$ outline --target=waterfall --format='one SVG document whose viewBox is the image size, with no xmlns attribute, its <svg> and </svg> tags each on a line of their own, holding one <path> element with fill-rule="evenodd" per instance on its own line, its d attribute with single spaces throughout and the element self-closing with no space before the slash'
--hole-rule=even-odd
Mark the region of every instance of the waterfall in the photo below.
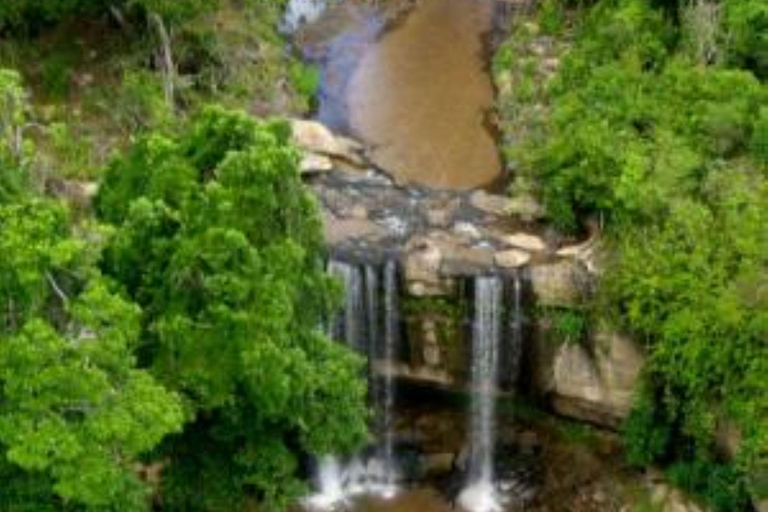
<svg viewBox="0 0 768 512">
<path fill-rule="evenodd" d="M 319 460 L 316 472 L 315 482 L 318 492 L 309 497 L 306 501 L 306 505 L 314 509 L 327 509 L 344 500 L 345 496 L 343 483 L 344 479 L 341 466 L 338 457 L 329 455 L 323 457 Z"/>
<path fill-rule="evenodd" d="M 305 24 L 313 22 L 317 20 L 327 7 L 327 0 L 290 0 L 286 6 L 283 18 L 280 24 L 280 29 L 285 33 L 293 33 Z"/>
<path fill-rule="evenodd" d="M 510 358 L 508 358 L 508 365 L 509 383 L 516 384 L 520 376 L 523 345 L 522 281 L 521 275 L 517 272 L 514 276 L 512 284 L 512 309 L 510 316 Z"/>
<path fill-rule="evenodd" d="M 339 278 L 342 282 L 344 290 L 344 296 L 343 311 L 339 316 L 332 330 L 333 339 L 344 342 L 354 350 L 361 351 L 364 347 L 365 325 L 366 321 L 363 305 L 363 277 L 361 269 L 356 265 L 331 259 L 328 265 L 328 272 L 333 276 Z"/>
<path fill-rule="evenodd" d="M 334 455 L 323 456 L 318 462 L 315 478 L 317 493 L 309 497 L 305 502 L 310 508 L 328 509 L 352 496 L 360 494 L 374 494 L 385 498 L 393 496 L 396 492 L 397 471 L 394 454 L 394 434 L 392 430 L 394 421 L 395 386 L 393 368 L 399 341 L 399 314 L 397 272 L 396 261 L 389 261 L 384 265 L 383 288 L 380 284 L 379 271 L 373 264 L 363 266 L 332 259 L 327 268 L 329 274 L 340 279 L 343 286 L 343 306 L 328 330 L 332 338 L 367 356 L 369 361 L 370 398 L 374 409 L 377 413 L 378 432 L 381 442 L 373 457 L 354 456 L 345 461 Z M 374 362 L 381 359 L 384 367 L 383 378 L 379 379 L 374 375 Z"/>
<path fill-rule="evenodd" d="M 397 274 L 397 263 L 391 260 L 384 265 L 383 288 L 383 337 L 382 333 L 382 301 L 380 296 L 382 292 L 377 268 L 370 264 L 365 266 L 366 317 L 369 366 L 369 381 L 371 401 L 376 415 L 376 432 L 380 440 L 375 459 L 369 461 L 367 471 L 366 492 L 388 497 L 396 493 L 397 472 L 394 455 L 394 418 L 395 384 L 392 370 L 399 340 L 399 320 Z M 377 375 L 377 368 L 383 367 L 383 376 Z"/>
<path fill-rule="evenodd" d="M 493 467 L 495 436 L 495 415 L 496 389 L 498 373 L 499 352 L 502 330 L 503 304 L 503 280 L 498 277 L 478 277 L 475 281 L 471 376 L 472 396 L 470 427 L 471 452 L 467 486 L 459 497 L 459 502 L 464 508 L 473 512 L 491 512 L 501 510 L 500 498 L 495 488 Z"/>
<path fill-rule="evenodd" d="M 383 358 L 386 366 L 383 378 L 383 405 L 382 409 L 383 439 L 382 459 L 385 470 L 385 480 L 384 485 L 389 488 L 388 493 L 394 492 L 397 475 L 397 471 L 394 453 L 394 417 L 395 395 L 395 362 L 397 358 L 400 338 L 400 322 L 399 313 L 397 264 L 393 261 L 388 261 L 385 266 L 384 277 L 384 309 L 385 313 L 384 346 Z"/>
</svg>

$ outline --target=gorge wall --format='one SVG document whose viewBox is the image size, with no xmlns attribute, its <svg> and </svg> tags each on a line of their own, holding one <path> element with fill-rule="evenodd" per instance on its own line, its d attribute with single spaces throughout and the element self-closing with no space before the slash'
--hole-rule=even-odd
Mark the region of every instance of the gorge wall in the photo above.
<svg viewBox="0 0 768 512">
<path fill-rule="evenodd" d="M 536 224 L 543 210 L 532 198 L 514 200 L 482 191 L 449 191 L 402 184 L 369 164 L 362 145 L 348 138 L 335 135 L 323 125 L 309 121 L 293 121 L 294 139 L 304 152 L 302 172 L 319 199 L 331 259 L 373 268 L 395 265 L 399 269 L 401 320 L 406 341 L 400 363 L 394 371 L 398 378 L 447 389 L 467 389 L 469 373 L 471 294 L 472 280 L 479 275 L 495 275 L 520 284 L 524 305 L 519 328 L 524 332 L 520 373 L 520 389 L 542 400 L 560 414 L 611 428 L 617 427 L 630 408 L 635 382 L 643 362 L 642 350 L 627 336 L 608 330 L 589 331 L 584 338 L 572 343 L 562 339 L 546 311 L 578 309 L 589 295 L 600 269 L 599 235 L 595 231 L 586 241 L 564 240 Z M 501 385 L 512 392 L 517 369 L 510 366 L 502 352 Z M 509 348 L 513 331 L 506 329 L 502 346 Z M 508 290 L 504 299 L 508 304 L 515 300 Z"/>
</svg>

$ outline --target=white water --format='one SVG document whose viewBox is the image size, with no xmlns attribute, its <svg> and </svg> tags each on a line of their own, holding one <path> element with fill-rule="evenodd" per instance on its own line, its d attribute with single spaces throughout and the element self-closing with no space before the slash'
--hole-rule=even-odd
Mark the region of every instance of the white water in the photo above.
<svg viewBox="0 0 768 512">
<path fill-rule="evenodd" d="M 343 477 L 341 465 L 337 457 L 331 455 L 322 457 L 318 464 L 318 467 L 315 479 L 315 484 L 317 488 L 317 492 L 306 499 L 305 504 L 308 508 L 325 510 L 332 508 L 345 500 L 345 494 L 343 486 Z"/>
<path fill-rule="evenodd" d="M 510 352 L 513 356 L 509 362 L 509 369 L 505 371 L 510 374 L 510 381 L 516 384 L 520 376 L 521 368 L 521 356 L 523 349 L 523 330 L 522 297 L 522 283 L 520 275 L 516 274 L 513 281 L 513 307 L 510 320 L 511 348 Z"/>
<path fill-rule="evenodd" d="M 384 291 L 383 348 L 380 326 L 380 298 L 381 288 L 376 268 L 367 264 L 364 269 L 357 265 L 331 259 L 328 265 L 328 272 L 342 281 L 344 292 L 343 308 L 331 330 L 333 338 L 362 353 L 367 352 L 370 359 L 383 357 L 388 365 L 395 356 L 399 339 L 399 316 L 397 296 L 397 264 L 393 261 L 386 264 L 384 274 Z M 319 460 L 315 478 L 316 493 L 306 499 L 305 504 L 308 508 L 324 510 L 332 509 L 359 495 L 373 495 L 384 498 L 390 498 L 397 494 L 397 471 L 394 454 L 394 436 L 392 431 L 394 414 L 395 386 L 392 372 L 387 371 L 381 386 L 372 386 L 371 399 L 379 417 L 381 444 L 375 456 L 366 458 L 355 456 L 345 460 L 333 455 L 324 456 Z"/>
<path fill-rule="evenodd" d="M 311 23 L 317 20 L 327 7 L 327 0 L 290 0 L 286 6 L 284 16 L 280 28 L 283 32 L 290 33 L 295 31 L 305 24 Z"/>
<path fill-rule="evenodd" d="M 457 499 L 460 505 L 471 512 L 495 512 L 503 510 L 503 500 L 495 487 L 493 466 L 495 437 L 495 396 L 498 373 L 499 351 L 502 329 L 503 301 L 503 281 L 498 277 L 478 277 L 475 281 L 475 287 L 471 377 L 472 381 L 471 434 L 471 452 L 468 483 Z"/>
<path fill-rule="evenodd" d="M 396 395 L 393 366 L 397 357 L 397 350 L 399 346 L 399 315 L 397 271 L 397 264 L 393 261 L 388 261 L 385 266 L 384 275 L 385 340 L 383 357 L 387 366 L 384 376 L 383 405 L 382 409 L 383 425 L 383 445 L 382 456 L 385 472 L 385 483 L 390 489 L 390 494 L 396 493 L 397 469 L 394 454 L 394 411 Z"/>
<path fill-rule="evenodd" d="M 363 278 L 361 269 L 356 265 L 331 259 L 328 265 L 328 272 L 342 281 L 344 292 L 344 299 L 343 310 L 333 330 L 334 339 L 342 341 L 355 350 L 361 351 L 364 347 L 365 329 L 365 315 L 363 293 Z"/>
</svg>

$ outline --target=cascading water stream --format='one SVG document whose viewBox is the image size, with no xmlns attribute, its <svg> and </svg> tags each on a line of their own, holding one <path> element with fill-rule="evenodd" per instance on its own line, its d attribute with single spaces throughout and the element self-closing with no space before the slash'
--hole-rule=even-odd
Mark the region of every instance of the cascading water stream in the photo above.
<svg viewBox="0 0 768 512">
<path fill-rule="evenodd" d="M 344 262 L 330 259 L 327 266 L 327 273 L 341 280 L 344 291 L 343 311 L 330 323 L 329 334 L 335 340 L 342 341 L 355 350 L 362 346 L 363 324 L 363 280 L 361 271 L 357 266 Z M 346 499 L 347 493 L 345 489 L 348 478 L 346 469 L 336 455 L 327 455 L 319 459 L 314 482 L 318 491 L 307 499 L 306 503 L 310 508 L 327 509 Z"/>
<path fill-rule="evenodd" d="M 351 348 L 358 351 L 363 350 L 365 333 L 365 315 L 363 293 L 363 276 L 361 270 L 358 266 L 341 261 L 331 260 L 328 265 L 328 272 L 342 281 L 344 290 L 344 297 L 343 312 L 339 317 L 332 334 L 334 339 L 345 342 Z"/>
<path fill-rule="evenodd" d="M 396 494 L 397 471 L 394 454 L 394 436 L 392 431 L 394 414 L 395 388 L 394 375 L 392 368 L 399 341 L 399 320 L 397 274 L 397 264 L 393 261 L 387 262 L 384 268 L 383 305 L 384 319 L 381 318 L 382 307 L 380 279 L 377 268 L 371 265 L 361 266 L 332 259 L 328 264 L 328 273 L 342 281 L 344 292 L 344 307 L 329 329 L 332 338 L 345 343 L 353 349 L 368 356 L 369 362 L 369 377 L 372 405 L 379 414 L 378 421 L 381 443 L 375 457 L 367 459 L 356 455 L 343 464 L 339 457 L 331 455 L 319 459 L 315 479 L 317 492 L 305 501 L 310 508 L 329 509 L 357 494 L 372 494 L 387 498 Z M 374 374 L 374 362 L 383 358 L 384 377 L 378 380 Z"/>
<path fill-rule="evenodd" d="M 471 447 L 467 487 L 463 490 L 458 499 L 462 507 L 473 512 L 493 512 L 502 510 L 501 499 L 496 489 L 493 470 L 495 435 L 495 408 L 500 344 L 502 331 L 503 301 L 503 280 L 499 277 L 478 277 L 475 281 L 471 379 L 472 383 L 472 398 L 470 427 Z"/>
<path fill-rule="evenodd" d="M 508 360 L 508 369 L 506 373 L 509 375 L 509 381 L 513 384 L 517 383 L 520 375 L 523 346 L 523 330 L 522 297 L 522 282 L 520 274 L 516 273 L 513 279 L 512 286 L 513 286 L 512 309 L 510 316 L 510 353 L 511 357 Z"/>
<path fill-rule="evenodd" d="M 385 266 L 384 273 L 384 309 L 385 313 L 384 336 L 384 349 L 383 358 L 386 366 L 383 378 L 383 405 L 382 409 L 383 437 L 382 459 L 385 470 L 385 494 L 392 494 L 396 492 L 397 469 L 394 454 L 394 425 L 395 389 L 394 368 L 400 341 L 399 320 L 398 285 L 397 266 L 394 261 L 388 261 Z"/>
</svg>

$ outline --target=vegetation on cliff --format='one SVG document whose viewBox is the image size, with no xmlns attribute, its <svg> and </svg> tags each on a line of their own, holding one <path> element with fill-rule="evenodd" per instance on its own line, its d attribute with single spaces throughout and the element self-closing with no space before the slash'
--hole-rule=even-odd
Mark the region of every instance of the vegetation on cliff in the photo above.
<svg viewBox="0 0 768 512">
<path fill-rule="evenodd" d="M 604 225 L 612 255 L 595 310 L 615 324 L 636 333 L 649 350 L 644 387 L 625 429 L 628 456 L 634 463 L 667 465 L 676 481 L 705 496 L 717 510 L 739 510 L 746 506 L 745 489 L 762 496 L 768 493 L 768 391 L 765 378 L 768 361 L 768 170 L 765 155 L 768 113 L 768 39 L 768 2 L 731 0 L 652 3 L 636 0 L 615 0 L 576 4 L 549 0 L 540 6 L 538 23 L 520 23 L 496 58 L 495 72 L 505 94 L 501 99 L 502 124 L 513 141 L 506 153 L 520 168 L 511 193 L 537 192 L 545 201 L 552 220 L 564 230 L 578 229 L 582 220 L 591 216 Z M 720 459 L 715 435 L 728 424 L 736 424 L 741 436 L 735 467 Z"/>
<path fill-rule="evenodd" d="M 298 178 L 298 155 L 288 142 L 289 129 L 284 123 L 258 121 L 241 111 L 211 105 L 181 113 L 160 90 L 151 99 L 172 112 L 168 123 L 131 128 L 99 175 L 104 177 L 95 200 L 96 218 L 45 196 L 46 184 L 78 164 L 76 140 L 58 124 L 44 122 L 16 70 L 0 70 L 0 319 L 0 505 L 12 511 L 147 511 L 160 499 L 164 510 L 193 511 L 233 510 L 254 504 L 279 509 L 303 490 L 305 459 L 312 454 L 350 451 L 358 446 L 366 436 L 365 387 L 358 358 L 326 337 L 321 329 L 337 300 L 337 291 L 323 270 L 320 222 L 314 201 Z M 52 3 L 25 2 L 24 17 Z M 63 156 L 50 151 L 57 137 L 66 145 Z M 77 15 L 94 15 L 88 8 Z"/>
</svg>

